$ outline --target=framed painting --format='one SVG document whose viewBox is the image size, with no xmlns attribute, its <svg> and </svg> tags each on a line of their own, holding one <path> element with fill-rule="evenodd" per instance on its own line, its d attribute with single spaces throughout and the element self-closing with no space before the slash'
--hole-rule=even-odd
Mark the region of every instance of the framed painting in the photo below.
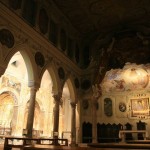
<svg viewBox="0 0 150 150">
<path fill-rule="evenodd" d="M 131 115 L 132 117 L 145 116 L 149 116 L 150 115 L 149 106 L 149 98 L 139 98 L 137 99 L 131 99 L 131 113 L 132 111 Z"/>
<path fill-rule="evenodd" d="M 104 112 L 106 116 L 112 116 L 113 115 L 112 104 L 112 99 L 110 98 L 105 98 L 104 101 Z"/>
</svg>

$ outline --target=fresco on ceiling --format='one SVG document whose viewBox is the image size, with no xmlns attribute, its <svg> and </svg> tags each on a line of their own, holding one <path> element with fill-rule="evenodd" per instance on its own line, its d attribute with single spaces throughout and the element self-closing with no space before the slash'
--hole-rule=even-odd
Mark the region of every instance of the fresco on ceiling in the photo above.
<svg viewBox="0 0 150 150">
<path fill-rule="evenodd" d="M 150 64 L 142 65 L 138 65 L 134 63 L 126 63 L 126 65 L 122 68 L 124 69 L 112 69 L 106 73 L 106 74 L 100 86 L 101 86 L 103 92 L 117 92 L 128 91 L 139 90 L 146 89 L 150 88 Z"/>
</svg>

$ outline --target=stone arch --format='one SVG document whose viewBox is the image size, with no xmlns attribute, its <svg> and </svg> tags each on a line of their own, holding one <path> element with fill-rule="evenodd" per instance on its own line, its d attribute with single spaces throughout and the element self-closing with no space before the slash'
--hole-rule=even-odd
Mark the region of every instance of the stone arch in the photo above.
<svg viewBox="0 0 150 150">
<path fill-rule="evenodd" d="M 60 86 L 61 84 L 60 80 L 58 76 L 58 74 L 56 68 L 57 68 L 54 63 L 55 62 L 49 62 L 44 68 L 41 73 L 40 77 L 42 80 L 42 77 L 45 71 L 48 70 L 49 73 L 53 83 L 52 88 L 52 94 L 59 94 L 57 93 L 61 92 L 61 86 Z"/>
<path fill-rule="evenodd" d="M 8 54 L 4 59 L 5 64 L 7 64 L 6 66 L 7 66 L 9 62 L 10 60 L 16 52 L 20 52 L 23 58 L 26 65 L 28 77 L 28 86 L 33 86 L 35 83 L 36 80 L 36 84 L 39 84 L 38 72 L 37 67 L 34 60 L 33 54 L 31 53 L 33 49 L 25 44 L 19 44 L 21 45 L 14 46 L 14 47 Z"/>
<path fill-rule="evenodd" d="M 8 93 L 14 98 L 14 104 L 17 105 L 18 105 L 19 95 L 19 94 L 15 89 L 8 87 L 6 88 L 2 88 L 0 91 L 0 95 L 7 92 Z"/>
<path fill-rule="evenodd" d="M 80 106 L 78 94 L 77 95 L 78 92 L 74 84 L 74 79 L 72 75 L 70 76 L 69 77 L 66 81 L 67 84 L 69 89 L 70 95 L 70 102 L 72 102 L 76 104 L 75 120 L 76 134 L 75 132 L 76 136 L 76 141 L 80 140 L 79 139 L 80 131 L 80 114 L 79 116 L 80 112 Z"/>
<path fill-rule="evenodd" d="M 75 89 L 72 81 L 73 81 L 71 76 L 69 76 L 69 77 L 64 84 L 62 92 L 62 101 L 60 109 L 59 122 L 59 137 L 61 133 L 63 137 L 64 138 L 68 138 L 70 144 L 71 137 L 70 139 L 71 135 L 71 120 L 72 120 L 71 116 L 72 112 L 71 103 L 76 103 L 76 98 Z"/>
<path fill-rule="evenodd" d="M 10 115 L 11 118 L 6 118 L 9 122 L 9 126 L 6 126 L 7 124 L 4 126 L 5 129 L 5 127 L 10 128 L 11 133 L 10 131 L 10 133 L 7 133 L 13 135 L 15 133 L 16 123 L 17 125 L 18 113 L 18 103 L 19 95 L 14 89 L 10 88 L 5 88 L 1 90 L 0 93 L 0 97 L 4 95 L 5 95 L 13 100 L 13 109 L 9 110 L 10 109 L 6 109 L 5 112 L 9 113 L 8 114 L 10 113 L 11 117 Z M 3 115 L 6 117 L 4 113 Z M 1 106 L 2 107 L 5 105 Z M 3 125 L 1 126 L 3 127 Z"/>
<path fill-rule="evenodd" d="M 76 98 L 77 94 L 76 93 L 75 86 L 74 86 L 72 78 L 71 77 L 67 79 L 66 82 L 68 86 L 70 94 L 70 98 L 71 102 L 75 102 L 76 104 L 77 99 Z"/>
<path fill-rule="evenodd" d="M 43 100 L 44 97 L 43 105 L 43 109 L 42 111 L 43 119 L 42 123 L 43 129 L 43 136 L 52 136 L 53 124 L 53 112 L 54 102 L 53 95 L 56 95 L 61 93 L 61 89 L 60 82 L 56 68 L 55 63 L 52 61 L 45 65 L 43 69 L 40 73 L 40 87 L 38 92 L 36 96 L 41 100 Z M 44 93 L 42 97 L 42 95 L 43 91 L 45 94 Z M 48 118 L 47 116 L 48 114 Z"/>
</svg>

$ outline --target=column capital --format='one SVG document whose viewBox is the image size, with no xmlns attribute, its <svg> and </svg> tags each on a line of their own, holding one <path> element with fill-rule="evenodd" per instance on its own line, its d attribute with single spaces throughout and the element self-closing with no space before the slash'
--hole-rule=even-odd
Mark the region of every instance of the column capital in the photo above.
<svg viewBox="0 0 150 150">
<path fill-rule="evenodd" d="M 37 91 L 38 89 L 38 87 L 34 86 L 30 87 L 30 90 L 33 91 Z"/>
<path fill-rule="evenodd" d="M 39 89 L 40 86 L 39 83 L 38 83 L 34 81 L 29 81 L 28 83 L 28 87 L 32 88 Z"/>
<path fill-rule="evenodd" d="M 72 108 L 76 108 L 76 103 L 74 102 L 70 102 L 70 104 Z"/>
<path fill-rule="evenodd" d="M 60 99 L 62 95 L 62 93 L 59 93 L 51 95 L 56 99 Z"/>
<path fill-rule="evenodd" d="M 52 97 L 53 97 L 55 102 L 58 101 L 56 102 L 60 102 L 62 95 L 62 93 L 56 93 L 58 94 L 53 94 Z"/>
</svg>

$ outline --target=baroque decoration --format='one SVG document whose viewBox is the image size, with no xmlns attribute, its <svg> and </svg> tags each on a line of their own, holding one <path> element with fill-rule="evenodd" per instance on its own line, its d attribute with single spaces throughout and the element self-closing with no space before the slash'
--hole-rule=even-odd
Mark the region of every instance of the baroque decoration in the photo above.
<svg viewBox="0 0 150 150">
<path fill-rule="evenodd" d="M 106 74 L 101 84 L 101 88 L 103 92 L 116 92 L 131 91 L 138 90 L 149 89 L 150 87 L 150 81 L 149 83 L 150 77 L 150 64 L 140 65 L 139 65 L 132 63 L 126 63 L 126 65 L 122 68 L 124 69 L 112 69 L 106 73 Z"/>
</svg>

